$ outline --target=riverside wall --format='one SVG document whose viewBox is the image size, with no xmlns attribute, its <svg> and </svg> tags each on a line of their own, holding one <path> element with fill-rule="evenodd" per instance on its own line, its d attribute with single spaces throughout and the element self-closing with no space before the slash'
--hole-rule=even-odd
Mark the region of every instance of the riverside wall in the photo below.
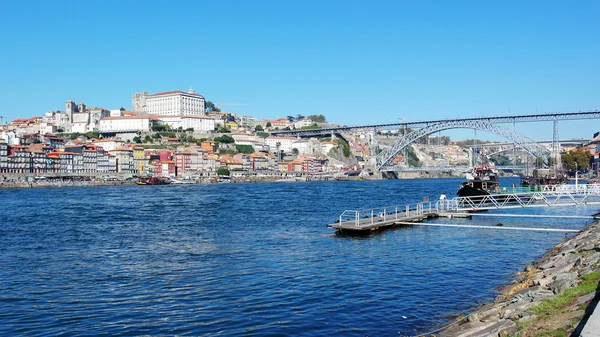
<svg viewBox="0 0 600 337">
<path fill-rule="evenodd" d="M 580 233 L 562 242 L 549 251 L 542 257 L 517 274 L 517 278 L 504 288 L 494 302 L 484 305 L 465 316 L 459 317 L 443 330 L 436 332 L 437 336 L 446 337 L 537 336 L 539 332 L 523 331 L 523 327 L 537 319 L 537 315 L 527 310 L 539 304 L 545 299 L 552 298 L 577 285 L 581 282 L 583 276 L 600 270 L 600 224 L 597 222 L 590 225 Z M 567 318 L 572 321 L 576 320 L 580 322 L 575 332 L 583 327 L 587 318 L 598 300 L 593 293 L 578 296 L 572 304 L 571 311 L 567 310 Z M 550 327 L 560 328 L 559 317 L 544 318 L 543 325 Z M 584 313 L 583 307 L 587 307 Z"/>
</svg>

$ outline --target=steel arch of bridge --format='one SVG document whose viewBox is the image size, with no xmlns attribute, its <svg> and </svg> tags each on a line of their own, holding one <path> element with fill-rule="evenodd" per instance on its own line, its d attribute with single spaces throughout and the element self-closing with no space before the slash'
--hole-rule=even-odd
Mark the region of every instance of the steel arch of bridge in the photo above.
<svg viewBox="0 0 600 337">
<path fill-rule="evenodd" d="M 377 155 L 376 159 L 378 171 L 382 171 L 385 167 L 390 165 L 394 158 L 406 147 L 422 137 L 444 130 L 462 128 L 475 129 L 490 132 L 505 138 L 511 141 L 531 155 L 536 157 L 541 156 L 545 157 L 549 155 L 550 151 L 536 142 L 513 131 L 500 127 L 485 120 L 477 120 L 452 120 L 429 124 L 422 128 L 414 131 L 406 135 L 395 140 L 393 144 Z"/>
</svg>

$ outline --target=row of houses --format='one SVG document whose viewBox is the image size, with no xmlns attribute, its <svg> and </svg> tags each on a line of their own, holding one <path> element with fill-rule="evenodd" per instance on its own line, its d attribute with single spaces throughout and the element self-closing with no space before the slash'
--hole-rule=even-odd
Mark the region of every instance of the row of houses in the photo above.
<svg viewBox="0 0 600 337">
<path fill-rule="evenodd" d="M 327 160 L 319 160 L 313 156 L 301 156 L 289 162 L 281 161 L 273 153 L 257 152 L 250 154 L 217 154 L 215 141 L 203 141 L 200 146 L 192 146 L 173 150 L 147 149 L 135 144 L 122 144 L 118 141 L 110 140 L 92 141 L 80 144 L 72 142 L 59 150 L 41 142 L 27 146 L 15 145 L 8 145 L 4 139 L 0 139 L 0 173 L 17 174 L 34 174 L 41 175 L 49 173 L 79 174 L 84 175 L 92 173 L 119 173 L 137 175 L 176 176 L 213 176 L 218 168 L 226 168 L 231 171 L 315 173 L 328 170 Z"/>
</svg>

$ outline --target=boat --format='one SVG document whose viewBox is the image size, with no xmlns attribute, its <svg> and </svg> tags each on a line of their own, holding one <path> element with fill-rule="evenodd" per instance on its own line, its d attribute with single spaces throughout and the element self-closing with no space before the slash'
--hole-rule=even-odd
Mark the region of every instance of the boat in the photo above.
<svg viewBox="0 0 600 337">
<path fill-rule="evenodd" d="M 566 174 L 554 174 L 551 170 L 546 168 L 547 169 L 534 169 L 532 176 L 523 176 L 521 179 L 521 187 L 528 187 L 531 191 L 536 191 L 540 190 L 542 186 L 551 185 L 561 185 L 568 184 L 568 178 Z"/>
<path fill-rule="evenodd" d="M 477 166 L 470 172 L 466 174 L 467 181 L 462 182 L 457 192 L 457 196 L 462 197 L 467 197 L 482 196 L 500 193 L 500 184 L 497 175 L 497 173 L 494 167 L 481 165 L 482 166 Z"/>
<path fill-rule="evenodd" d="M 154 177 L 146 178 L 142 178 L 136 183 L 139 185 L 166 185 L 171 184 L 171 180 L 167 178 L 155 176 Z"/>
</svg>

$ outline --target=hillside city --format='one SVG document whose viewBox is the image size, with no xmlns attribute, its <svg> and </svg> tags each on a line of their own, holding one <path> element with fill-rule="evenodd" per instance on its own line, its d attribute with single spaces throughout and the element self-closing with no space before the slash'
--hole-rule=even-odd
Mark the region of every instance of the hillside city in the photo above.
<svg viewBox="0 0 600 337">
<path fill-rule="evenodd" d="M 238 115 L 234 112 L 224 112 L 193 89 L 155 93 L 137 92 L 132 96 L 132 110 L 122 108 L 111 110 L 101 107 L 88 107 L 83 102 L 76 104 L 74 100 L 67 100 L 64 111 L 48 111 L 39 116 L 20 118 L 0 123 L 0 173 L 15 175 L 90 176 L 115 173 L 134 176 L 160 176 L 177 178 L 214 180 L 220 174 L 236 177 L 260 176 L 267 177 L 308 176 L 316 177 L 343 173 L 348 170 L 359 171 L 369 167 L 373 160 L 372 134 L 361 132 L 346 133 L 342 138 L 317 138 L 303 139 L 271 135 L 270 131 L 314 129 L 340 126 L 328 123 L 324 115 L 288 116 L 273 120 Z M 394 162 L 401 165 L 426 166 L 470 165 L 473 161 L 473 152 L 446 137 L 430 137 L 421 144 L 414 144 L 406 154 L 397 156 Z M 594 140 L 585 146 L 592 167 L 598 159 L 598 140 Z M 388 145 L 395 139 L 395 135 L 378 134 L 376 139 L 379 146 Z M 522 164 L 523 155 L 509 159 Z M 509 160 L 505 155 L 495 159 Z"/>
</svg>

